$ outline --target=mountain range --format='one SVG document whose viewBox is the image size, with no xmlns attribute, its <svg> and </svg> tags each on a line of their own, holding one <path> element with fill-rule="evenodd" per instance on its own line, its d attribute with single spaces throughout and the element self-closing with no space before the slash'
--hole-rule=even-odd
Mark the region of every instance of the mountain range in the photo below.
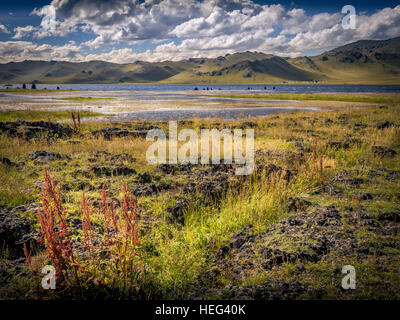
<svg viewBox="0 0 400 320">
<path fill-rule="evenodd" d="M 229 54 L 215 58 L 194 58 L 178 61 L 149 62 L 141 61 L 124 64 L 120 64 L 101 61 L 80 62 L 80 63 L 61 61 L 34 61 L 30 60 L 0 64 L 0 83 L 52 83 L 56 84 L 69 83 L 191 83 L 196 84 L 207 83 L 242 84 L 287 83 L 308 82 L 331 83 L 378 84 L 400 84 L 400 37 L 387 40 L 363 40 L 348 44 L 315 56 L 307 56 L 292 58 L 276 56 L 259 52 L 245 52 Z"/>
</svg>

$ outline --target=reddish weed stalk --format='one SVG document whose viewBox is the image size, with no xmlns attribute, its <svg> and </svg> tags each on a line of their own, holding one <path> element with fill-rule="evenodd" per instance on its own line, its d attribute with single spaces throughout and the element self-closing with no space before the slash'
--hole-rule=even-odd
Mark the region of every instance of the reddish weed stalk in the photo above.
<svg viewBox="0 0 400 320">
<path fill-rule="evenodd" d="M 102 203 L 100 209 L 104 219 L 105 232 L 108 244 L 114 244 L 119 240 L 131 247 L 136 247 L 140 242 L 138 231 L 137 201 L 129 191 L 125 183 L 122 183 L 123 198 L 119 200 L 121 208 L 121 217 L 119 218 L 116 213 L 113 202 L 108 198 L 106 189 L 104 183 L 102 187 L 101 196 Z M 112 223 L 114 231 L 114 237 L 110 237 L 110 224 Z M 126 253 L 126 245 L 125 246 L 124 253 Z"/>
<path fill-rule="evenodd" d="M 122 216 L 124 220 L 125 226 L 125 237 L 126 243 L 129 243 L 131 247 L 136 247 L 140 242 L 137 224 L 138 220 L 137 211 L 137 201 L 129 191 L 125 182 L 123 182 L 122 185 L 123 193 L 123 197 L 120 201 L 121 208 L 122 212 Z"/>
<path fill-rule="evenodd" d="M 100 209 L 103 215 L 104 219 L 104 223 L 106 240 L 107 244 L 114 244 L 116 241 L 116 235 L 117 235 L 119 231 L 117 214 L 116 214 L 113 202 L 108 199 L 105 184 L 102 185 L 101 198 L 102 201 Z M 112 223 L 114 231 L 114 237 L 111 237 L 110 232 L 110 224 Z"/>
<path fill-rule="evenodd" d="M 71 112 L 71 116 L 73 121 L 74 129 L 75 132 L 78 133 L 79 133 L 81 129 L 81 125 L 80 114 L 78 111 L 76 116 L 74 112 Z"/>
<path fill-rule="evenodd" d="M 101 211 L 104 217 L 104 221 L 106 242 L 117 256 L 116 267 L 121 269 L 124 282 L 124 291 L 128 284 L 132 285 L 134 270 L 133 256 L 137 256 L 137 251 L 136 249 L 140 242 L 140 239 L 138 231 L 137 201 L 129 191 L 125 183 L 122 183 L 123 196 L 120 200 L 121 214 L 119 218 L 115 211 L 113 203 L 107 196 L 105 185 L 103 185 L 101 195 L 102 202 Z M 114 232 L 112 238 L 110 234 L 110 226 L 111 222 L 113 225 Z"/>
<path fill-rule="evenodd" d="M 135 274 L 133 257 L 137 256 L 137 247 L 140 243 L 140 239 L 138 230 L 137 201 L 129 191 L 125 183 L 122 184 L 123 197 L 120 199 L 121 211 L 120 218 L 117 214 L 112 201 L 108 198 L 105 186 L 103 185 L 101 193 L 102 202 L 100 209 L 104 216 L 105 238 L 105 243 L 109 246 L 108 250 L 112 253 L 116 254 L 116 267 L 120 266 L 123 272 L 124 286 L 124 290 L 127 286 L 129 282 L 132 286 L 133 276 Z M 62 206 L 60 190 L 45 169 L 44 173 L 45 183 L 41 196 L 43 209 L 38 208 L 38 216 L 41 227 L 42 235 L 41 241 L 45 241 L 46 249 L 59 278 L 63 279 L 68 276 L 68 268 L 73 266 L 75 273 L 75 277 L 80 286 L 77 270 L 77 266 L 81 267 L 79 263 L 74 259 L 67 223 L 65 221 L 65 212 Z M 84 237 L 84 245 L 91 254 L 94 247 L 93 241 L 94 235 L 94 230 L 91 221 L 91 207 L 88 203 L 85 195 L 83 192 L 81 201 L 82 217 L 82 226 Z M 30 258 L 30 254 L 25 246 L 24 251 L 28 262 Z M 110 225 L 112 224 L 114 233 L 111 235 Z"/>
<path fill-rule="evenodd" d="M 24 243 L 23 248 L 23 250 L 25 258 L 25 263 L 29 265 L 31 264 L 31 254 L 32 252 L 27 248 L 26 243 Z"/>
<path fill-rule="evenodd" d="M 82 227 L 84 235 L 84 245 L 89 252 L 93 251 L 93 229 L 90 218 L 91 211 L 91 207 L 88 204 L 85 195 L 85 193 L 82 193 L 81 207 L 83 214 L 82 223 Z"/>
<path fill-rule="evenodd" d="M 42 235 L 40 241 L 44 240 L 48 255 L 52 262 L 52 265 L 55 267 L 57 275 L 60 279 L 64 279 L 64 275 L 63 270 L 67 270 L 67 267 L 78 263 L 74 258 L 71 245 L 71 240 L 69 235 L 68 226 L 65 220 L 65 212 L 62 205 L 60 190 L 45 169 L 44 172 L 44 179 L 45 185 L 42 190 L 41 197 L 43 209 L 39 207 L 37 211 L 38 219 L 40 223 Z M 57 223 L 59 226 L 57 229 Z"/>
<path fill-rule="evenodd" d="M 134 266 L 132 260 L 133 256 L 137 255 L 136 247 L 140 242 L 138 231 L 137 200 L 133 196 L 128 190 L 127 186 L 123 181 L 122 185 L 123 193 L 123 197 L 120 201 L 123 222 L 124 224 L 124 228 L 122 236 L 122 247 L 120 247 L 120 261 L 122 261 L 122 267 L 124 279 L 124 290 L 125 290 L 129 281 L 129 285 L 132 285 L 133 276 L 134 272 Z"/>
</svg>

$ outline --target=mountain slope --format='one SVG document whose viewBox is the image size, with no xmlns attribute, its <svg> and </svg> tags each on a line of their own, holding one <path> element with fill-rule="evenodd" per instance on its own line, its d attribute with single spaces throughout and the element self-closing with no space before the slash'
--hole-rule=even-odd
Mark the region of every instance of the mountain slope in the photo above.
<svg viewBox="0 0 400 320">
<path fill-rule="evenodd" d="M 322 81 L 328 83 L 400 83 L 400 37 L 387 40 L 364 40 L 345 45 L 313 57 L 284 58 L 258 52 L 246 52 L 230 54 L 216 58 L 193 58 L 180 61 L 166 61 L 154 63 L 139 61 L 127 64 L 119 64 L 100 61 L 95 61 L 76 63 L 61 61 L 28 61 L 0 64 L 0 83 L 150 83 L 154 82 L 169 83 L 269 83 Z"/>
<path fill-rule="evenodd" d="M 364 40 L 342 46 L 314 57 L 302 57 L 293 59 L 289 59 L 289 62 L 301 69 L 321 75 L 325 76 L 328 81 L 333 82 L 373 83 L 400 83 L 400 37 L 387 40 Z"/>
</svg>

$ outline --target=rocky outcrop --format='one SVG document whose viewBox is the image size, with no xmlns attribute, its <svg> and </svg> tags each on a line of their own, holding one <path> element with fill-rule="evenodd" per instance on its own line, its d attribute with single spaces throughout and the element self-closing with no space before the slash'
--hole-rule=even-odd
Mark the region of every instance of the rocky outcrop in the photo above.
<svg viewBox="0 0 400 320">
<path fill-rule="evenodd" d="M 49 138 L 61 138 L 70 137 L 73 133 L 73 129 L 68 126 L 62 126 L 61 124 L 52 122 L 38 121 L 31 122 L 25 121 L 17 121 L 13 122 L 7 121 L 9 122 L 0 122 L 0 134 L 7 134 L 11 136 L 14 136 L 28 139 L 48 137 Z"/>
<path fill-rule="evenodd" d="M 19 258 L 24 256 L 23 251 L 23 243 L 29 243 L 35 237 L 31 234 L 32 230 L 31 229 L 32 225 L 31 221 L 26 218 L 19 217 L 16 213 L 21 212 L 35 211 L 38 205 L 39 204 L 34 203 L 29 205 L 21 205 L 13 207 L 0 211 L 0 243 L 2 246 L 2 250 L 6 250 L 8 253 L 8 258 L 11 259 Z"/>
<path fill-rule="evenodd" d="M 92 135 L 96 137 L 102 136 L 103 138 L 107 140 L 111 140 L 113 138 L 117 138 L 130 137 L 134 138 L 138 137 L 145 138 L 147 134 L 148 130 L 141 131 L 135 130 L 137 131 L 131 131 L 115 127 L 113 128 L 106 128 L 98 130 L 92 132 Z"/>
<path fill-rule="evenodd" d="M 383 158 L 388 157 L 392 157 L 396 155 L 397 153 L 392 149 L 385 146 L 372 146 L 371 150 L 374 155 Z"/>
<path fill-rule="evenodd" d="M 68 159 L 70 158 L 67 156 L 62 156 L 61 154 L 53 152 L 41 150 L 39 151 L 37 151 L 29 155 L 29 160 L 33 160 L 38 163 L 47 163 L 55 160 Z"/>
</svg>

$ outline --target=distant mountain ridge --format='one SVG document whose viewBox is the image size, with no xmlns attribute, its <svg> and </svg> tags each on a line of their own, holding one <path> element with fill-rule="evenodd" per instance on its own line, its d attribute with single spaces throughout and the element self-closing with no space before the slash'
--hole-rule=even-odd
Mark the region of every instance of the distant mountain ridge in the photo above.
<svg viewBox="0 0 400 320">
<path fill-rule="evenodd" d="M 317 56 L 290 58 L 276 56 L 259 52 L 246 52 L 230 54 L 216 58 L 194 58 L 178 61 L 166 61 L 153 63 L 142 61 L 124 64 L 119 64 L 101 61 L 94 61 L 77 63 L 62 61 L 34 61 L 12 62 L 0 65 L 0 83 L 52 83 L 56 84 L 69 83 L 202 83 L 262 84 L 267 83 L 306 82 L 343 83 L 377 83 L 400 84 L 400 37 L 387 40 L 363 40 L 348 44 L 326 52 Z"/>
</svg>

